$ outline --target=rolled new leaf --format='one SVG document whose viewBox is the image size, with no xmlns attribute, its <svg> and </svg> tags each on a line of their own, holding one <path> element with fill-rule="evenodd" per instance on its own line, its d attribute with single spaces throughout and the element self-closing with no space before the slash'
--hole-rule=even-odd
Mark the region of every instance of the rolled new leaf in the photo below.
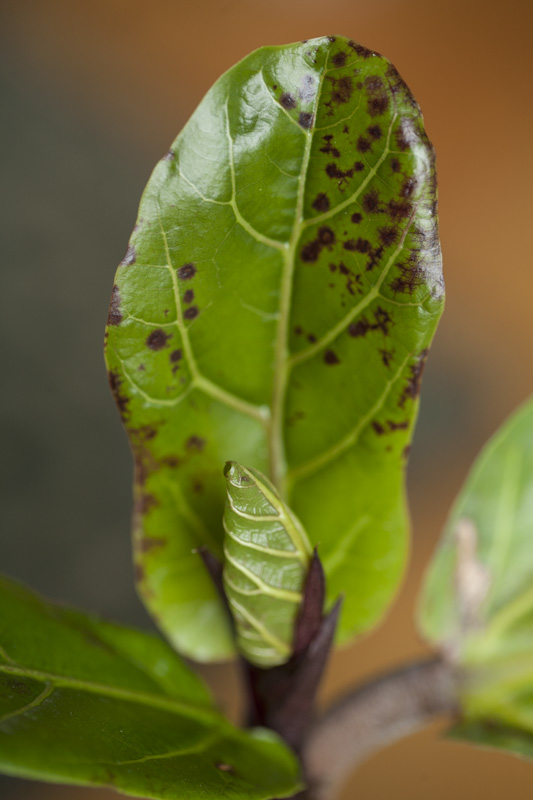
<svg viewBox="0 0 533 800">
<path fill-rule="evenodd" d="M 286 662 L 292 654 L 295 622 L 302 600 L 304 583 L 309 567 L 312 549 L 303 526 L 262 473 L 242 466 L 236 462 L 227 462 L 224 471 L 227 483 L 227 497 L 224 516 L 224 587 L 236 625 L 238 648 L 248 661 L 257 666 L 269 668 Z"/>
</svg>

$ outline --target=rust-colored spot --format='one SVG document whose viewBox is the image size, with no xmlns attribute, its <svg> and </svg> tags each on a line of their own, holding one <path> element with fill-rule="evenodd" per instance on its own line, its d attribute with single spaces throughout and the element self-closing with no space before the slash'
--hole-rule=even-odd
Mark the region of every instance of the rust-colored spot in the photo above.
<svg viewBox="0 0 533 800">
<path fill-rule="evenodd" d="M 123 258 L 120 263 L 121 266 L 128 266 L 134 264 L 137 256 L 136 251 L 134 246 L 129 245 Z"/>
<path fill-rule="evenodd" d="M 184 302 L 188 304 L 189 303 L 191 303 L 194 298 L 194 291 L 193 289 L 189 289 L 184 293 L 183 298 Z"/>
<path fill-rule="evenodd" d="M 183 315 L 186 320 L 192 320 L 196 318 L 199 314 L 199 310 L 197 306 L 191 306 L 185 310 Z"/>
<path fill-rule="evenodd" d="M 117 285 L 113 286 L 108 318 L 108 325 L 119 325 L 123 318 L 120 309 L 120 298 L 119 289 Z"/>
<path fill-rule="evenodd" d="M 146 340 L 146 346 L 154 351 L 158 351 L 162 349 L 167 346 L 168 341 L 172 338 L 172 334 L 167 334 L 163 329 L 159 328 L 150 333 Z"/>
<path fill-rule="evenodd" d="M 193 263 L 187 263 L 180 267 L 177 271 L 178 278 L 182 280 L 187 280 L 192 278 L 196 274 L 197 270 Z"/>
<path fill-rule="evenodd" d="M 190 451 L 195 451 L 199 452 L 203 451 L 206 443 L 205 439 L 201 437 L 196 435 L 192 435 L 186 440 L 185 445 L 186 449 Z"/>
<path fill-rule="evenodd" d="M 282 106 L 287 110 L 292 109 L 296 107 L 296 100 L 292 94 L 287 92 L 282 94 L 279 101 Z"/>
<path fill-rule="evenodd" d="M 329 349 L 324 352 L 324 362 L 328 365 L 335 365 L 341 363 L 336 353 L 333 350 Z"/>
<path fill-rule="evenodd" d="M 312 205 L 315 210 L 319 212 L 325 212 L 329 210 L 330 206 L 330 202 L 328 197 L 326 193 L 319 193 L 316 197 Z"/>
</svg>

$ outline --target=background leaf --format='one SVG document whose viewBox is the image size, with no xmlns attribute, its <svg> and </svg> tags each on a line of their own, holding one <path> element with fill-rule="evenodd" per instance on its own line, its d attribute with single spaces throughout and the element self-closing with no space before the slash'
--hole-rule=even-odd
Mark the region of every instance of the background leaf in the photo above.
<svg viewBox="0 0 533 800">
<path fill-rule="evenodd" d="M 226 459 L 236 460 L 267 474 L 321 549 L 330 603 L 343 591 L 345 598 L 339 636 L 343 641 L 376 623 L 400 580 L 406 552 L 403 470 L 427 350 L 442 308 L 441 260 L 437 232 L 434 158 L 416 101 L 388 60 L 343 37 L 331 37 L 253 52 L 214 85 L 148 182 L 128 250 L 117 273 L 107 331 L 107 358 L 112 385 L 136 458 L 136 518 L 134 540 L 141 596 L 178 649 L 200 660 L 227 657 L 233 646 L 222 606 L 194 548 L 203 544 L 221 558 L 224 487 L 219 470 Z"/>
<path fill-rule="evenodd" d="M 17 584 L 0 578 L 0 771 L 8 774 L 58 782 L 110 786 L 133 796 L 174 799 L 196 797 L 270 798 L 293 794 L 298 784 L 298 766 L 289 750 L 266 731 L 242 732 L 232 727 L 213 707 L 204 686 L 167 645 L 154 636 L 101 621 L 45 602 Z"/>
<path fill-rule="evenodd" d="M 480 454 L 453 508 L 439 549 L 429 569 L 420 604 L 420 624 L 424 634 L 432 643 L 445 650 L 458 664 L 464 677 L 461 689 L 461 704 L 465 722 L 456 735 L 532 755 L 533 712 L 533 553 L 531 536 L 533 525 L 533 401 L 529 401 L 506 422 Z M 465 556 L 456 535 L 458 522 L 465 519 L 470 521 L 476 533 L 475 551 L 471 547 L 465 552 L 470 564 L 460 563 Z M 471 594 L 479 574 L 485 576 L 486 587 L 478 598 Z M 460 569 L 468 568 L 467 596 L 461 596 Z M 474 603 L 475 607 L 465 610 L 465 603 Z"/>
<path fill-rule="evenodd" d="M 307 536 L 300 523 L 285 504 L 281 501 L 274 488 L 262 474 L 233 462 L 227 462 L 224 472 L 226 477 L 227 497 L 224 515 L 224 589 L 236 624 L 239 649 L 250 663 L 267 668 L 287 662 L 293 652 L 295 622 L 303 600 L 303 588 L 310 564 L 312 552 Z"/>
</svg>

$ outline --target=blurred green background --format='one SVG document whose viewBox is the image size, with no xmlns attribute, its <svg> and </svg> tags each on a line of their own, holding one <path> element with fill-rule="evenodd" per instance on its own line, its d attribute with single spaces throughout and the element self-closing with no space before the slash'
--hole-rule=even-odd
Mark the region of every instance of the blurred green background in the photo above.
<svg viewBox="0 0 533 800">
<path fill-rule="evenodd" d="M 55 598 L 129 623 L 152 625 L 133 591 L 129 538 L 131 464 L 127 443 L 107 387 L 102 354 L 103 331 L 115 268 L 125 251 L 141 192 L 153 167 L 217 75 L 256 47 L 334 33 L 347 35 L 391 58 L 421 103 L 429 134 L 437 149 L 440 190 L 440 214 L 448 303 L 426 371 L 421 411 L 408 477 L 415 538 L 410 570 L 396 605 L 379 631 L 334 656 L 322 691 L 324 701 L 372 671 L 425 652 L 411 620 L 419 584 L 449 507 L 478 449 L 508 413 L 531 392 L 533 333 L 531 307 L 533 280 L 529 242 L 532 172 L 531 36 L 533 12 L 532 0 L 365 0 L 198 0 L 194 3 L 166 0 L 4 0 L 0 5 L 2 208 L 1 216 L 3 266 L 1 435 L 1 570 Z M 501 798 L 512 788 L 514 799 L 531 798 L 533 764 L 440 741 L 438 724 L 372 758 L 346 788 L 344 798 L 403 800 Z M 0 777 L 1 800 L 92 800 L 115 797 L 111 792 L 40 785 Z M 227 710 L 236 714 L 236 678 L 230 666 L 205 669 Z"/>
</svg>

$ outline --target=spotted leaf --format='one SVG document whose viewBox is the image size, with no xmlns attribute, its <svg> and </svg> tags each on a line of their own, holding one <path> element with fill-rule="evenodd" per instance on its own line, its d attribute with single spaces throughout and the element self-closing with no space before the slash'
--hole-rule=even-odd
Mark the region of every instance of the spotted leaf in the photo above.
<svg viewBox="0 0 533 800">
<path fill-rule="evenodd" d="M 212 87 L 153 174 L 144 193 L 135 230 L 116 277 L 107 335 L 107 358 L 112 388 L 130 437 L 136 461 L 135 555 L 141 595 L 165 632 L 181 651 L 203 661 L 231 655 L 233 643 L 222 605 L 195 549 L 202 544 L 222 560 L 224 488 L 219 469 L 230 458 L 264 473 L 301 520 L 313 544 L 319 543 L 327 578 L 328 603 L 345 594 L 339 637 L 342 642 L 377 623 L 399 583 L 406 556 L 406 520 L 403 489 L 405 456 L 412 432 L 423 365 L 442 307 L 443 286 L 437 228 L 434 158 L 415 99 L 389 61 L 344 37 L 327 37 L 302 43 L 259 49 L 230 70 Z"/>
</svg>

